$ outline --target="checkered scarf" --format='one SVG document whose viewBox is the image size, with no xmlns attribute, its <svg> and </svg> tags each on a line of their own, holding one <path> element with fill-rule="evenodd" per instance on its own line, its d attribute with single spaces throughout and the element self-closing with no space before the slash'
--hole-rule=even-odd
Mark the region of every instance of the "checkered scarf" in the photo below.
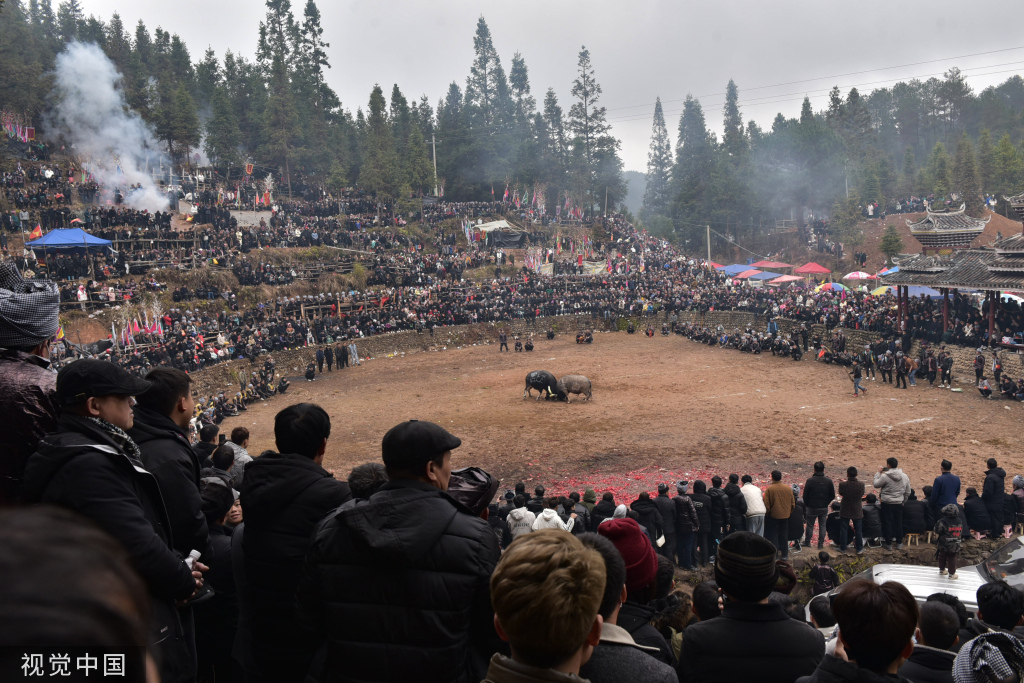
<svg viewBox="0 0 1024 683">
<path fill-rule="evenodd" d="M 138 446 L 127 433 L 115 425 L 101 418 L 88 416 L 87 419 L 111 436 L 113 440 L 121 445 L 129 459 L 140 468 L 145 468 L 141 458 L 141 452 Z"/>
<path fill-rule="evenodd" d="M 44 280 L 24 280 L 12 263 L 0 263 L 0 348 L 27 346 L 34 346 L 52 337 L 58 331 L 59 297 L 58 287 L 52 282 Z"/>
<path fill-rule="evenodd" d="M 1024 675 L 1024 643 L 1013 635 L 1001 632 L 990 632 L 981 635 L 965 644 L 956 656 L 952 671 L 954 683 L 1019 683 Z"/>
</svg>

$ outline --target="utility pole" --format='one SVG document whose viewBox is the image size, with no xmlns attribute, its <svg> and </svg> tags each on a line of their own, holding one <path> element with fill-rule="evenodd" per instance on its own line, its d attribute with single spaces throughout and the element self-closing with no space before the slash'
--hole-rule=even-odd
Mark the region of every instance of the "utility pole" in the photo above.
<svg viewBox="0 0 1024 683">
<path fill-rule="evenodd" d="M 434 187 L 434 196 L 437 197 L 438 195 L 437 175 L 436 152 L 436 147 L 435 136 L 432 132 L 432 140 L 431 140 L 433 155 L 433 163 L 435 180 Z"/>
<path fill-rule="evenodd" d="M 848 160 L 844 162 L 844 176 L 846 195 L 846 199 L 849 199 L 848 173 L 848 172 Z"/>
<path fill-rule="evenodd" d="M 710 225 L 706 225 L 707 243 L 707 261 L 710 262 L 711 260 L 711 254 L 710 231 Z"/>
</svg>

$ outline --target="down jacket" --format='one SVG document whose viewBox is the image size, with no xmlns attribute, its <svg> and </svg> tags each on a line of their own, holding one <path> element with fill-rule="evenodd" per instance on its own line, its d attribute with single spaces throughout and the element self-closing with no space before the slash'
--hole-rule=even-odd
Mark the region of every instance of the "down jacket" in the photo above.
<svg viewBox="0 0 1024 683">
<path fill-rule="evenodd" d="M 339 481 L 310 458 L 297 454 L 283 454 L 267 451 L 247 466 L 240 496 L 246 523 L 242 544 L 248 593 L 247 600 L 251 607 L 252 654 L 265 679 L 279 682 L 303 680 L 304 672 L 295 670 L 294 658 L 303 651 L 294 627 L 294 606 L 295 592 L 302 574 L 303 562 L 314 531 L 323 518 L 352 496 L 348 484 Z"/>
<path fill-rule="evenodd" d="M 195 589 L 195 582 L 180 555 L 172 550 L 171 528 L 158 483 L 152 475 L 125 455 L 125 445 L 87 419 L 66 412 L 58 419 L 57 432 L 44 438 L 25 467 L 24 493 L 27 501 L 61 506 L 83 514 L 120 542 L 128 552 L 134 568 L 146 584 L 153 601 L 151 644 L 159 656 L 161 680 L 173 683 L 195 678 L 195 652 L 188 629 L 191 623 L 190 614 L 178 615 L 173 601 L 187 599 Z"/>
<path fill-rule="evenodd" d="M 346 681 L 365 683 L 372 681 L 477 682 L 485 678 L 489 657 L 499 649 L 490 599 L 489 580 L 501 553 L 486 523 L 445 493 L 421 481 L 391 480 L 367 501 L 350 502 L 328 517 L 319 528 L 309 551 L 306 572 L 298 592 L 299 621 L 312 649 L 323 643 L 323 661 L 309 672 L 321 682 Z"/>
<path fill-rule="evenodd" d="M 747 510 L 746 500 L 739 485 L 733 483 L 729 483 L 724 486 L 724 491 L 728 497 L 729 507 L 729 523 L 730 531 L 745 530 L 745 514 Z"/>
</svg>

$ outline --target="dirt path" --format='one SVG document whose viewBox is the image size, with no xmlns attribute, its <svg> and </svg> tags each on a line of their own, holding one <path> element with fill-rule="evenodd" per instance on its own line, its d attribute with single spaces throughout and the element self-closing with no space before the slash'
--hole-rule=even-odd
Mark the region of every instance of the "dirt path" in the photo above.
<svg viewBox="0 0 1024 683">
<path fill-rule="evenodd" d="M 683 338 L 600 333 L 592 346 L 576 345 L 570 337 L 539 341 L 533 354 L 498 353 L 495 345 L 378 359 L 307 382 L 296 381 L 287 396 L 256 405 L 224 424 L 250 428 L 253 454 L 273 446 L 273 415 L 289 402 L 314 401 L 327 408 L 333 421 L 325 464 L 343 478 L 355 464 L 380 459 L 380 439 L 390 426 L 412 417 L 440 423 L 464 441 L 455 454 L 455 466 L 479 465 L 501 478 L 503 488 L 520 479 L 559 492 L 588 486 L 633 494 L 677 478 L 709 478 L 711 474 L 750 473 L 763 480 L 774 467 L 783 471 L 787 481 L 804 481 L 816 459 L 824 460 L 832 477 L 843 478 L 847 465 L 857 466 L 867 480 L 889 455 L 897 456 L 917 490 L 935 477 L 942 457 L 952 460 L 965 485 L 981 486 L 987 457 L 996 457 L 1011 476 L 1024 468 L 1020 447 L 1022 404 L 983 400 L 967 385 L 963 394 L 924 387 L 903 391 L 870 380 L 866 397 L 854 398 L 848 376 L 838 367 L 702 346 Z M 586 375 L 594 382 L 592 402 L 553 403 L 522 399 L 525 373 L 537 369 Z"/>
</svg>

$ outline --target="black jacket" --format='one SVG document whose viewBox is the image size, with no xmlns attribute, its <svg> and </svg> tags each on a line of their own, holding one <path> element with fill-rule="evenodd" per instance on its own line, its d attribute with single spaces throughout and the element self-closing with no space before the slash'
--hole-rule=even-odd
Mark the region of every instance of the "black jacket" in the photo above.
<svg viewBox="0 0 1024 683">
<path fill-rule="evenodd" d="M 675 536 L 675 505 L 671 498 L 666 494 L 660 494 L 653 499 L 654 503 L 657 507 L 662 519 L 664 533 L 671 536 Z"/>
<path fill-rule="evenodd" d="M 730 518 L 729 521 L 730 531 L 742 530 L 745 529 L 745 514 L 747 510 L 747 503 L 738 484 L 729 483 L 724 486 L 724 491 L 728 497 Z"/>
<path fill-rule="evenodd" d="M 797 498 L 792 512 L 789 518 L 787 540 L 792 541 L 797 541 L 803 539 L 806 506 L 801 498 Z"/>
<path fill-rule="evenodd" d="M 992 525 L 988 510 L 983 499 L 976 495 L 972 496 L 968 495 L 965 499 L 963 505 L 970 531 L 988 531 L 992 530 Z"/>
<path fill-rule="evenodd" d="M 870 504 L 865 503 L 862 508 L 863 515 L 862 530 L 863 537 L 866 539 L 873 538 L 880 538 L 882 534 L 880 515 L 880 506 L 878 503 Z"/>
<path fill-rule="evenodd" d="M 322 519 L 352 496 L 347 483 L 338 481 L 310 458 L 297 454 L 283 454 L 267 451 L 247 465 L 240 499 L 245 515 L 246 528 L 242 543 L 248 594 L 241 597 L 248 602 L 254 659 L 267 679 L 277 681 L 302 680 L 305 672 L 296 670 L 293 659 L 304 649 L 297 639 L 294 617 L 295 592 L 302 574 L 303 562 L 314 531 Z"/>
<path fill-rule="evenodd" d="M 159 486 L 154 476 L 127 457 L 123 444 L 89 420 L 66 412 L 58 419 L 57 432 L 46 436 L 26 464 L 24 490 L 27 501 L 61 506 L 85 515 L 121 543 L 131 557 L 134 568 L 145 582 L 153 600 L 153 612 L 151 642 L 159 654 L 161 680 L 184 681 L 195 676 L 194 647 L 187 632 L 191 615 L 179 615 L 173 601 L 189 598 L 195 588 L 195 582 L 180 555 L 173 550 L 171 528 Z"/>
<path fill-rule="evenodd" d="M 897 683 L 907 681 L 902 675 L 903 670 L 901 667 L 899 675 L 885 675 L 872 672 L 866 669 L 862 669 L 851 663 L 828 654 L 822 660 L 813 674 L 796 679 L 797 683 Z"/>
<path fill-rule="evenodd" d="M 238 599 L 232 567 L 232 529 L 224 526 L 215 525 L 210 527 L 211 540 L 209 558 L 203 558 L 210 568 L 204 576 L 204 581 L 215 591 L 212 597 L 193 606 L 196 628 L 196 647 L 201 666 L 215 663 L 219 667 L 223 666 L 230 670 L 231 653 L 238 622 Z"/>
<path fill-rule="evenodd" d="M 368 500 L 350 502 L 328 517 L 318 529 L 309 552 L 306 571 L 298 593 L 299 621 L 313 648 L 323 642 L 325 659 L 311 674 L 319 676 L 319 683 L 338 681 L 462 681 L 475 683 L 485 677 L 488 658 L 498 649 L 488 583 L 501 551 L 487 524 L 445 493 L 419 481 L 398 480 L 389 482 Z"/>
<path fill-rule="evenodd" d="M 823 635 L 814 628 L 790 618 L 777 603 L 759 604 L 728 601 L 721 616 L 688 626 L 685 632 L 678 671 L 680 681 L 691 683 L 718 683 L 722 681 L 756 681 L 760 683 L 790 683 L 799 676 L 810 675 L 824 656 L 825 646 Z"/>
<path fill-rule="evenodd" d="M 902 512 L 902 518 L 903 530 L 905 534 L 914 533 L 919 534 L 923 534 L 932 528 L 928 526 L 927 519 L 927 504 L 923 501 L 912 498 L 907 500 L 904 504 Z"/>
<path fill-rule="evenodd" d="M 956 656 L 956 652 L 937 649 L 920 645 L 916 645 L 912 654 L 899 669 L 899 674 L 913 683 L 952 683 L 952 667 Z"/>
<path fill-rule="evenodd" d="M 985 472 L 985 477 L 981 496 L 988 508 L 1002 510 L 1005 492 L 1005 479 L 1006 473 L 1002 468 L 996 467 Z"/>
<path fill-rule="evenodd" d="M 616 504 L 612 501 L 607 501 L 602 498 L 594 507 L 590 516 L 590 522 L 591 526 L 590 530 L 596 532 L 597 526 L 605 519 L 612 518 L 615 510 Z"/>
<path fill-rule="evenodd" d="M 676 507 L 676 534 L 691 533 L 699 530 L 699 520 L 697 514 L 696 509 L 690 496 L 685 494 L 678 494 L 672 499 Z"/>
<path fill-rule="evenodd" d="M 526 507 L 528 511 L 532 512 L 536 515 L 539 515 L 543 510 L 547 508 L 547 504 L 546 500 L 543 496 L 539 497 L 535 496 L 526 501 Z"/>
<path fill-rule="evenodd" d="M 218 448 L 218 444 L 215 443 L 199 442 L 191 446 L 198 459 L 201 467 L 212 467 L 212 461 L 211 457 L 213 452 Z"/>
<path fill-rule="evenodd" d="M 803 499 L 806 507 L 815 509 L 828 508 L 830 504 L 835 498 L 835 489 L 833 481 L 822 473 L 814 473 L 805 483 L 803 491 Z"/>
<path fill-rule="evenodd" d="M 707 494 L 693 493 L 689 495 L 696 511 L 699 525 L 699 531 L 703 533 L 712 533 L 711 522 L 711 512 L 712 500 Z"/>
<path fill-rule="evenodd" d="M 184 431 L 168 417 L 138 405 L 134 409 L 134 426 L 128 433 L 140 448 L 142 460 L 146 469 L 156 478 L 161 490 L 170 521 L 175 548 L 185 557 L 194 549 L 199 550 L 204 558 L 208 556 L 210 539 L 207 521 L 201 509 L 202 501 L 199 491 L 199 483 L 201 467 Z"/>
<path fill-rule="evenodd" d="M 720 533 L 723 527 L 728 525 L 730 520 L 729 507 L 729 499 L 723 488 L 711 488 L 708 492 L 711 502 L 710 520 L 712 533 Z"/>
<path fill-rule="evenodd" d="M 617 625 L 626 630 L 637 644 L 643 646 L 657 648 L 658 652 L 647 652 L 660 661 L 673 667 L 677 665 L 676 659 L 671 649 L 662 635 L 650 622 L 655 617 L 654 608 L 628 601 L 622 604 L 617 621 Z"/>
<path fill-rule="evenodd" d="M 639 523 L 646 529 L 652 540 L 656 541 L 659 536 L 664 532 L 664 521 L 654 501 L 649 499 L 645 500 L 639 499 L 630 504 L 631 509 L 638 513 L 640 518 Z"/>
</svg>

